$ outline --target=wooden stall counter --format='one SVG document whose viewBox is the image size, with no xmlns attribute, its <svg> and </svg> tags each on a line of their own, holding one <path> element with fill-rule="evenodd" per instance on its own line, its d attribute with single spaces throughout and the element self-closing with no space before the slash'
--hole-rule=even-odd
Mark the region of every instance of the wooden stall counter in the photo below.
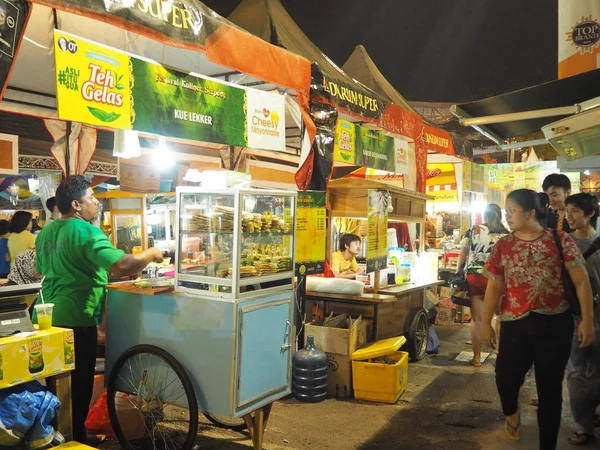
<svg viewBox="0 0 600 450">
<path fill-rule="evenodd" d="M 324 306 L 323 311 L 326 316 L 333 312 L 337 314 L 347 313 L 353 316 L 362 315 L 363 319 L 371 322 L 372 326 L 369 332 L 369 341 L 376 341 L 396 336 L 406 335 L 408 343 L 408 349 L 412 359 L 417 360 L 424 357 L 428 330 L 428 318 L 424 308 L 425 302 L 425 294 L 428 289 L 437 290 L 437 286 L 444 281 L 429 281 L 390 286 L 380 289 L 378 293 L 365 293 L 361 295 L 352 295 L 306 291 L 306 311 L 311 312 L 316 302 L 322 302 Z"/>
</svg>

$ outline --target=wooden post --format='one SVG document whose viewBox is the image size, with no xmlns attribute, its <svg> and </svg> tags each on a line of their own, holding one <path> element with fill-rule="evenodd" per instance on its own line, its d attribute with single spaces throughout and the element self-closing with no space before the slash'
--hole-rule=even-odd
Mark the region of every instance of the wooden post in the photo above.
<svg viewBox="0 0 600 450">
<path fill-rule="evenodd" d="M 253 448 L 256 450 L 262 450 L 263 446 L 264 431 L 265 431 L 272 407 L 272 403 L 269 404 L 251 413 L 244 415 L 243 418 L 247 426 L 250 437 L 253 443 Z"/>
<path fill-rule="evenodd" d="M 378 293 L 378 292 L 380 288 L 380 272 L 378 269 L 374 274 L 374 293 Z"/>
<path fill-rule="evenodd" d="M 58 411 L 56 420 L 57 424 L 57 429 L 64 437 L 68 441 L 73 440 L 72 425 L 72 404 L 71 381 L 70 372 L 66 372 L 47 378 L 47 381 L 50 391 L 55 394 L 62 404 Z"/>
</svg>

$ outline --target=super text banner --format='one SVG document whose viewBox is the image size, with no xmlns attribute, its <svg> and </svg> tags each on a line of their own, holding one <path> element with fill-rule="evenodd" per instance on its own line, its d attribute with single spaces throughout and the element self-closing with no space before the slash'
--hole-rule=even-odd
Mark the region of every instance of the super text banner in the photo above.
<svg viewBox="0 0 600 450">
<path fill-rule="evenodd" d="M 23 35 L 23 31 L 31 10 L 29 4 L 24 0 L 0 0 L 0 100 L 2 100 L 3 96 L 14 61 Z"/>
<path fill-rule="evenodd" d="M 231 145 L 281 151 L 285 149 L 285 127 L 284 100 L 282 95 L 248 90 L 214 80 L 180 72 L 152 63 L 63 32 L 55 31 L 55 44 L 58 109 L 59 118 L 113 128 L 130 129 L 169 137 Z"/>
<path fill-rule="evenodd" d="M 359 126 L 344 120 L 337 120 L 334 153 L 334 160 L 340 162 L 396 173 L 408 174 L 407 158 L 408 142 L 393 138 L 384 134 Z"/>
</svg>

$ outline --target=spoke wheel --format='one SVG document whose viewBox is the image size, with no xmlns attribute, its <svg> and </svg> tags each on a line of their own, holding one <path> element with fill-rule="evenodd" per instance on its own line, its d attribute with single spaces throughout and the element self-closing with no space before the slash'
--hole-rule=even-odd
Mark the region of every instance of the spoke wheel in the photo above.
<svg viewBox="0 0 600 450">
<path fill-rule="evenodd" d="M 122 354 L 111 371 L 107 388 L 108 413 L 115 435 L 124 450 L 189 450 L 193 448 L 198 428 L 198 410 L 196 398 L 190 379 L 182 366 L 172 355 L 160 348 L 149 345 L 138 345 L 129 349 Z"/>
<path fill-rule="evenodd" d="M 412 361 L 419 361 L 425 357 L 426 353 L 429 331 L 428 317 L 424 310 L 420 309 L 415 315 L 411 323 L 408 335 L 408 351 Z"/>
<path fill-rule="evenodd" d="M 230 429 L 234 431 L 242 431 L 247 428 L 244 420 L 240 418 L 231 418 L 215 414 L 203 413 L 207 420 L 217 427 L 226 429 Z"/>
</svg>

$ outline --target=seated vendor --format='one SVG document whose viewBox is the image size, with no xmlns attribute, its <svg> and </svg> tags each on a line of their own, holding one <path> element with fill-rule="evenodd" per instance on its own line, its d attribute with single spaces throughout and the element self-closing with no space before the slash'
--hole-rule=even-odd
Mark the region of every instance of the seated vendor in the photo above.
<svg viewBox="0 0 600 450">
<path fill-rule="evenodd" d="M 354 279 L 356 275 L 362 273 L 356 260 L 356 256 L 361 252 L 361 241 L 359 237 L 353 234 L 348 234 L 341 235 L 339 246 L 339 250 L 332 255 L 331 269 L 336 277 L 341 278 Z"/>
</svg>

